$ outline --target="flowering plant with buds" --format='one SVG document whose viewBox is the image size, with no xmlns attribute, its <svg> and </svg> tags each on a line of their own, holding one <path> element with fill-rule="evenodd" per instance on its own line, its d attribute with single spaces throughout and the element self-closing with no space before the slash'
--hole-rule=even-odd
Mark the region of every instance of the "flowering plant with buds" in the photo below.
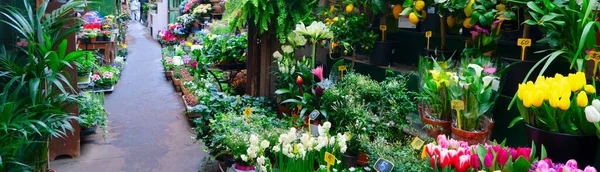
<svg viewBox="0 0 600 172">
<path fill-rule="evenodd" d="M 118 80 L 118 71 L 119 69 L 109 66 L 103 66 L 97 72 L 92 75 L 92 81 L 96 87 L 105 88 L 109 88 L 113 86 Z"/>
<path fill-rule="evenodd" d="M 200 4 L 199 6 L 195 7 L 192 13 L 195 17 L 200 17 L 205 15 L 212 10 L 212 8 L 211 4 Z"/>
<path fill-rule="evenodd" d="M 165 46 L 169 46 L 177 44 L 179 42 L 176 36 L 171 33 L 171 31 L 167 30 L 161 31 L 160 29 L 157 34 L 157 36 L 158 42 Z"/>
<path fill-rule="evenodd" d="M 487 52 L 495 50 L 497 46 L 497 40 L 500 36 L 500 27 L 503 20 L 510 20 L 515 17 L 515 13 L 505 9 L 496 10 L 496 2 L 488 0 L 481 0 L 477 1 L 470 1 L 474 3 L 468 3 L 465 9 L 469 8 L 470 10 L 464 12 L 470 16 L 463 21 L 463 26 L 469 30 L 470 28 L 471 38 L 468 42 L 467 47 L 463 50 L 463 55 L 467 57 L 476 57 L 483 56 Z"/>
<path fill-rule="evenodd" d="M 420 104 L 427 113 L 428 117 L 436 120 L 451 121 L 452 117 L 451 114 L 451 101 L 449 90 L 448 91 L 449 84 L 456 74 L 455 72 L 447 71 L 448 68 L 447 64 L 452 64 L 452 60 L 444 61 L 437 61 L 433 59 L 420 58 L 419 63 L 419 73 L 422 78 L 420 86 L 420 94 L 417 98 L 421 101 Z"/>
<path fill-rule="evenodd" d="M 576 73 L 572 73 L 567 76 L 557 74 L 553 77 L 538 76 L 535 82 L 529 81 L 523 84 L 519 84 L 516 99 L 515 97 L 517 107 L 521 115 L 513 120 L 510 127 L 517 122 L 522 121 L 534 127 L 544 130 L 554 132 L 578 135 L 593 135 L 596 131 L 592 122 L 597 120 L 592 117 L 593 107 L 589 106 L 588 100 L 595 95 L 596 91 L 594 85 L 586 85 L 586 78 L 583 72 Z M 585 119 L 589 116 L 588 120 Z"/>
<path fill-rule="evenodd" d="M 579 169 L 578 166 L 577 161 L 573 159 L 567 161 L 566 164 L 558 163 L 553 163 L 551 159 L 547 158 L 544 159 L 536 162 L 537 163 L 532 164 L 532 168 L 528 171 L 531 172 L 546 172 L 546 171 L 550 172 L 554 171 L 561 172 L 559 171 L 566 172 L 597 172 L 597 171 L 594 167 L 590 166 L 586 166 L 584 170 Z"/>
<path fill-rule="evenodd" d="M 459 141 L 452 139 L 448 140 L 445 135 L 438 135 L 436 142 L 427 144 L 423 149 L 422 158 L 429 158 L 430 166 L 436 171 L 448 171 L 455 170 L 459 172 L 474 171 L 482 170 L 485 171 L 493 171 L 497 170 L 508 171 L 526 171 L 531 168 L 531 162 L 537 161 L 535 157 L 535 146 L 533 143 L 531 148 L 517 148 L 505 147 L 503 143 L 499 144 L 495 143 L 491 145 L 485 144 L 468 145 L 468 142 Z M 545 157 L 545 151 L 542 146 L 542 157 Z"/>
</svg>

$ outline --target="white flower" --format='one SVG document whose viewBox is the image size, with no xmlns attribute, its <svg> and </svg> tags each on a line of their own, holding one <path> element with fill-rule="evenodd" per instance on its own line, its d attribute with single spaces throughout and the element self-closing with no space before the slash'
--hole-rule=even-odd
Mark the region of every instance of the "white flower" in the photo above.
<svg viewBox="0 0 600 172">
<path fill-rule="evenodd" d="M 243 161 L 246 162 L 247 162 L 248 158 L 247 156 L 242 154 L 241 156 L 240 156 Z"/>
<path fill-rule="evenodd" d="M 257 158 L 257 162 L 259 165 L 263 165 L 265 162 L 265 157 L 263 156 L 261 156 Z"/>
<path fill-rule="evenodd" d="M 304 46 L 306 43 L 306 39 L 302 36 L 298 34 L 295 32 L 291 32 L 288 34 L 288 38 L 287 38 L 291 45 L 296 46 Z"/>
<path fill-rule="evenodd" d="M 286 68 L 284 66 L 280 66 L 279 69 L 280 72 L 284 74 L 287 74 Z"/>
<path fill-rule="evenodd" d="M 262 166 L 261 165 L 260 170 L 266 172 L 267 171 L 266 166 Z"/>
<path fill-rule="evenodd" d="M 341 153 L 345 153 L 347 149 L 347 146 L 345 145 L 341 147 L 340 146 L 340 151 Z"/>
<path fill-rule="evenodd" d="M 200 50 L 204 47 L 203 46 L 196 44 L 195 44 L 191 46 L 191 50 L 193 51 L 196 50 Z"/>
<path fill-rule="evenodd" d="M 595 107 L 591 106 L 587 106 L 585 109 L 586 118 L 589 122 L 594 123 L 596 123 L 600 121 L 600 113 Z"/>
<path fill-rule="evenodd" d="M 348 171 L 352 172 L 356 170 L 354 169 L 356 168 L 352 167 L 348 169 L 350 170 Z"/>
<path fill-rule="evenodd" d="M 259 140 L 257 136 L 254 134 L 253 133 L 250 137 L 250 144 L 253 145 L 258 145 Z"/>
<path fill-rule="evenodd" d="M 173 64 L 177 66 L 183 65 L 184 63 L 181 56 L 174 56 L 173 59 Z"/>
<path fill-rule="evenodd" d="M 255 158 L 257 156 L 256 152 L 257 152 L 256 148 L 252 147 L 250 147 L 247 149 L 247 153 L 250 158 Z"/>
<path fill-rule="evenodd" d="M 282 48 L 283 52 L 286 54 L 292 53 L 294 51 L 292 47 L 293 46 L 287 45 L 283 45 Z"/>
<path fill-rule="evenodd" d="M 275 51 L 273 54 L 273 58 L 274 57 L 277 59 L 279 59 L 283 57 L 281 53 L 279 51 Z"/>
<path fill-rule="evenodd" d="M 329 140 L 329 146 L 333 146 L 335 143 L 335 138 L 333 135 Z"/>
<path fill-rule="evenodd" d="M 324 126 L 327 131 L 331 128 L 331 123 L 327 121 L 323 123 L 323 128 Z"/>
<path fill-rule="evenodd" d="M 600 100 L 596 99 L 595 98 L 592 102 L 592 107 L 593 105 L 595 109 L 599 111 L 600 111 Z"/>
<path fill-rule="evenodd" d="M 333 38 L 333 33 L 329 31 L 329 28 L 322 22 L 313 21 L 307 28 L 303 23 L 301 23 L 296 25 L 296 29 L 293 31 L 297 33 L 297 34 L 311 37 L 313 41 L 317 41 L 323 39 L 328 39 Z"/>
<path fill-rule="evenodd" d="M 279 152 L 280 150 L 280 145 L 279 144 L 275 146 L 271 149 L 275 152 Z"/>
<path fill-rule="evenodd" d="M 268 148 L 270 144 L 270 142 L 266 140 L 263 140 L 261 143 L 261 147 L 264 148 Z"/>
<path fill-rule="evenodd" d="M 470 64 L 469 63 L 468 68 L 472 68 L 474 69 L 477 76 L 480 76 L 482 71 L 483 71 L 483 68 L 480 66 L 476 64 Z"/>
<path fill-rule="evenodd" d="M 486 76 L 482 78 L 484 87 L 488 87 L 491 83 L 491 89 L 495 91 L 497 91 L 499 86 L 499 78 L 497 77 L 490 76 Z M 483 90 L 482 91 L 483 93 Z"/>
</svg>

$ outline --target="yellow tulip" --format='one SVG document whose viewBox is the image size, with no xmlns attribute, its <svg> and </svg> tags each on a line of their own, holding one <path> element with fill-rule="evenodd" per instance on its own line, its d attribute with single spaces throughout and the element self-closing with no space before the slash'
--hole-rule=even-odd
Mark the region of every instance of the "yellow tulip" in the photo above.
<svg viewBox="0 0 600 172">
<path fill-rule="evenodd" d="M 559 108 L 562 110 L 568 110 L 570 106 L 570 101 L 569 97 L 562 97 L 560 100 L 559 104 Z"/>
<path fill-rule="evenodd" d="M 523 105 L 527 108 L 531 107 L 532 105 L 532 103 L 533 93 L 529 91 L 528 91 L 523 94 L 526 96 L 522 97 Z"/>
<path fill-rule="evenodd" d="M 549 102 L 550 106 L 552 106 L 554 108 L 558 108 L 560 101 L 558 95 L 555 93 L 551 93 L 549 97 Z"/>
<path fill-rule="evenodd" d="M 577 105 L 580 107 L 586 107 L 588 104 L 588 98 L 587 94 L 583 91 L 581 91 L 577 96 L 576 101 L 577 99 Z"/>
<path fill-rule="evenodd" d="M 535 82 L 536 84 L 539 83 L 546 82 L 546 78 L 543 76 L 538 76 Z"/>
<path fill-rule="evenodd" d="M 540 107 L 542 104 L 544 100 L 544 95 L 543 91 L 539 90 L 537 90 L 534 95 L 531 104 L 532 102 L 532 105 L 536 107 Z"/>
<path fill-rule="evenodd" d="M 571 87 L 571 91 L 574 92 L 581 90 L 586 83 L 585 74 L 582 72 L 578 72 L 574 74 L 569 74 L 568 79 L 568 81 Z"/>
<path fill-rule="evenodd" d="M 588 85 L 590 84 L 584 86 L 584 90 L 588 93 L 592 94 L 596 92 L 596 90 L 594 86 L 592 85 Z"/>
</svg>

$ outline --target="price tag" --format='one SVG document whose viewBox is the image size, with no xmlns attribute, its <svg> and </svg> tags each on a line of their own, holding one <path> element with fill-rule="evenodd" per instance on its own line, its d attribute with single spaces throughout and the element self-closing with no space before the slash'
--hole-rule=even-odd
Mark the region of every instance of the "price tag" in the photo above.
<svg viewBox="0 0 600 172">
<path fill-rule="evenodd" d="M 252 108 L 245 108 L 244 113 L 244 114 L 246 118 L 246 123 L 248 123 L 249 116 L 250 116 L 252 112 Z"/>
<path fill-rule="evenodd" d="M 380 25 L 380 27 L 379 27 L 382 32 L 382 40 L 380 41 L 384 42 L 385 40 L 385 33 L 387 29 L 387 26 L 385 25 Z"/>
<path fill-rule="evenodd" d="M 314 120 L 320 115 L 319 111 L 315 110 L 314 110 L 309 114 L 309 118 L 312 120 Z"/>
<path fill-rule="evenodd" d="M 457 117 L 458 129 L 462 129 L 461 124 L 460 111 L 463 110 L 464 110 L 464 102 L 461 100 L 452 100 L 451 103 L 451 108 L 455 110 L 457 114 Z"/>
<path fill-rule="evenodd" d="M 429 47 L 430 43 L 430 39 L 432 35 L 432 31 L 427 31 L 425 32 L 425 36 L 427 39 L 427 49 L 429 49 L 430 45 Z"/>
<path fill-rule="evenodd" d="M 517 45 L 522 47 L 522 51 L 521 58 L 523 61 L 525 57 L 525 51 L 526 47 L 532 46 L 531 45 L 531 39 L 527 38 L 518 38 L 517 43 Z"/>
<path fill-rule="evenodd" d="M 348 69 L 347 68 L 345 65 L 341 65 L 339 66 L 338 67 L 338 71 L 342 72 Z"/>
<path fill-rule="evenodd" d="M 411 143 L 411 147 L 414 149 L 418 150 L 422 148 L 421 147 L 424 145 L 424 141 L 418 137 L 415 137 Z"/>
<path fill-rule="evenodd" d="M 394 167 L 394 164 L 391 162 L 387 160 L 381 158 L 377 160 L 373 167 L 378 172 L 391 172 Z"/>
<path fill-rule="evenodd" d="M 590 60 L 594 61 L 594 66 L 593 70 L 594 68 L 593 76 L 595 77 L 597 73 L 597 65 L 600 61 L 600 52 L 592 51 L 590 51 L 589 56 L 590 56 Z"/>
<path fill-rule="evenodd" d="M 327 164 L 327 171 L 330 171 L 330 166 L 334 164 L 336 159 L 334 155 L 328 152 L 325 152 L 325 154 L 324 159 Z"/>
</svg>

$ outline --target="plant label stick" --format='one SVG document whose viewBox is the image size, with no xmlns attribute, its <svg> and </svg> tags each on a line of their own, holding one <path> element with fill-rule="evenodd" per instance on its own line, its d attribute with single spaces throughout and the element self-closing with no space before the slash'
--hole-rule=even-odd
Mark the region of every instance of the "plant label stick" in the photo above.
<svg viewBox="0 0 600 172">
<path fill-rule="evenodd" d="M 380 27 L 379 27 L 382 32 L 382 41 L 380 42 L 384 42 L 385 38 L 385 33 L 387 29 L 387 26 L 385 25 L 380 25 Z"/>
<path fill-rule="evenodd" d="M 330 166 L 333 165 L 336 159 L 334 155 L 328 152 L 325 152 L 325 154 L 324 159 L 327 164 L 327 171 L 329 172 L 330 170 Z"/>
<path fill-rule="evenodd" d="M 593 76 L 596 77 L 597 69 L 597 65 L 599 61 L 600 63 L 600 52 L 592 51 L 590 51 L 590 55 L 589 53 L 590 59 L 594 61 L 594 66 L 593 70 L 594 68 Z"/>
<path fill-rule="evenodd" d="M 525 56 L 525 51 L 526 47 L 531 46 L 531 39 L 527 38 L 518 38 L 517 43 L 517 45 L 522 47 L 521 61 L 522 60 L 524 60 Z"/>
<path fill-rule="evenodd" d="M 460 111 L 464 109 L 464 102 L 461 100 L 452 100 L 451 103 L 451 108 L 455 110 L 456 110 L 457 116 L 457 123 L 458 129 L 462 129 L 461 128 Z"/>
<path fill-rule="evenodd" d="M 252 108 L 245 108 L 244 113 L 244 114 L 246 118 L 246 123 L 248 123 L 249 116 L 250 116 L 252 112 Z"/>
<path fill-rule="evenodd" d="M 415 137 L 411 143 L 411 145 L 413 149 L 417 150 L 421 149 L 422 145 L 423 146 L 424 143 L 425 142 L 418 137 Z"/>
<path fill-rule="evenodd" d="M 427 31 L 426 33 L 425 31 L 425 36 L 427 39 L 427 49 L 429 49 L 430 45 L 429 47 L 430 43 L 430 38 L 432 35 L 432 31 Z"/>
<path fill-rule="evenodd" d="M 373 167 L 378 172 L 391 172 L 394 167 L 394 164 L 387 160 L 381 158 L 377 160 Z"/>
<path fill-rule="evenodd" d="M 338 65 L 338 71 L 342 72 L 341 73 L 341 77 L 342 79 L 344 75 L 344 71 L 348 68 L 344 65 L 340 65 L 339 67 Z"/>
</svg>

